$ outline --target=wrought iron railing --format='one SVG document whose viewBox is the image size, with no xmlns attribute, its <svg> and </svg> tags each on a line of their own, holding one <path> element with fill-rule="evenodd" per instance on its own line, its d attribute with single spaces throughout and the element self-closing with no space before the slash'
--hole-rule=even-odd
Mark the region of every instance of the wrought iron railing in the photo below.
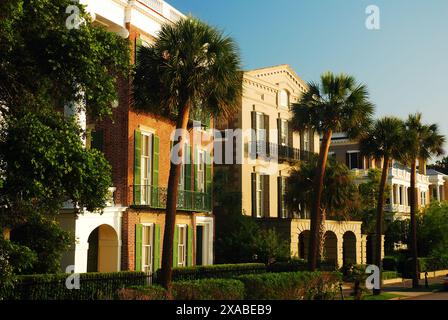
<svg viewBox="0 0 448 320">
<path fill-rule="evenodd" d="M 276 158 L 280 161 L 310 161 L 315 154 L 316 153 L 308 151 L 295 148 L 288 146 L 281 145 L 274 143 L 268 143 L 265 141 L 254 141 L 249 143 L 249 154 L 252 158 L 256 158 L 265 156 L 272 158 L 278 157 Z"/>
<path fill-rule="evenodd" d="M 136 185 L 132 186 L 134 198 L 133 203 L 134 206 L 142 206 L 157 209 L 165 209 L 167 204 L 167 188 L 163 187 L 158 187 L 147 185 Z M 196 192 L 194 191 L 178 190 L 177 209 L 181 211 L 210 212 L 212 211 L 212 198 L 210 193 Z"/>
</svg>

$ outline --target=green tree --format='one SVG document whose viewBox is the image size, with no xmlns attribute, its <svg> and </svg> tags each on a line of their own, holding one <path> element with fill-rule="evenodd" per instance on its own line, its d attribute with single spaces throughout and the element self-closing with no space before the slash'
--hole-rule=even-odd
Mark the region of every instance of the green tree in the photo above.
<svg viewBox="0 0 448 320">
<path fill-rule="evenodd" d="M 417 238 L 419 254 L 424 257 L 435 257 L 439 258 L 442 257 L 448 258 L 448 203 L 432 203 L 429 207 L 424 210 L 423 214 L 420 215 L 418 221 L 419 230 Z"/>
<path fill-rule="evenodd" d="M 15 228 L 11 234 L 11 242 L 22 245 L 30 249 L 36 254 L 37 260 L 29 267 L 21 271 L 22 274 L 35 274 L 56 273 L 60 273 L 60 263 L 63 253 L 67 251 L 74 240 L 73 236 L 67 232 L 61 230 L 57 223 L 53 220 L 42 217 L 37 217 L 30 219 L 24 224 Z"/>
<path fill-rule="evenodd" d="M 392 117 L 386 117 L 376 121 L 366 135 L 360 140 L 361 150 L 362 154 L 372 157 L 378 161 L 383 161 L 383 165 L 377 200 L 376 211 L 377 211 L 376 218 L 375 264 L 380 268 L 380 275 L 382 270 L 382 261 L 381 257 L 382 249 L 382 241 L 384 217 L 384 206 L 386 195 L 386 188 L 389 175 L 390 166 L 393 159 L 398 160 L 402 158 L 404 134 L 404 123 L 400 119 Z M 378 296 L 381 292 L 381 288 L 373 291 Z"/>
<path fill-rule="evenodd" d="M 333 219 L 338 220 L 344 219 L 348 221 L 358 209 L 359 204 L 357 194 L 357 189 L 350 171 L 345 165 L 332 158 L 326 164 L 326 173 L 324 179 L 321 205 L 320 209 L 323 213 L 324 217 L 329 216 Z M 307 213 L 308 208 L 312 206 L 314 188 L 313 187 L 313 180 L 319 160 L 315 157 L 309 161 L 300 163 L 296 168 L 291 169 L 290 175 L 287 179 L 285 202 L 291 212 L 296 212 L 303 216 Z M 319 229 L 320 238 L 322 242 L 318 247 L 322 249 L 319 253 L 321 259 L 323 252 L 323 244 L 325 232 L 325 225 L 323 220 Z"/>
<path fill-rule="evenodd" d="M 54 109 L 75 101 L 80 103 L 85 97 L 88 114 L 93 118 L 111 114 L 111 104 L 118 99 L 117 86 L 117 77 L 126 77 L 129 66 L 129 47 L 127 41 L 101 27 L 92 24 L 89 16 L 82 5 L 76 4 L 80 10 L 80 17 L 86 21 L 80 28 L 70 30 L 66 27 L 67 7 L 74 4 L 72 0 L 2 0 L 0 6 L 0 114 L 20 112 L 26 109 L 34 112 L 47 107 Z M 84 97 L 79 93 L 84 91 Z"/>
<path fill-rule="evenodd" d="M 429 165 L 428 168 L 430 168 L 440 172 L 448 175 L 448 157 L 444 157 L 444 158 L 435 162 L 435 164 Z"/>
<path fill-rule="evenodd" d="M 184 142 L 186 138 L 186 131 L 190 113 L 196 114 L 201 113 L 211 117 L 224 116 L 230 115 L 236 108 L 242 92 L 242 75 L 240 71 L 240 60 L 235 42 L 230 38 L 225 36 L 218 30 L 192 17 L 188 17 L 173 24 L 167 24 L 163 25 L 154 44 L 148 47 L 142 46 L 138 53 L 136 72 L 134 80 L 134 91 L 135 107 L 141 109 L 171 117 L 176 120 L 176 129 L 182 132 L 178 141 L 174 141 L 173 150 L 178 150 L 178 156 L 182 158 Z M 178 182 L 180 174 L 180 164 L 175 164 L 172 160 L 170 168 L 167 196 L 166 220 L 163 244 L 162 265 L 161 277 L 163 286 L 170 292 L 172 275 L 172 252 L 176 213 Z"/>
<path fill-rule="evenodd" d="M 422 115 L 418 113 L 409 116 L 406 122 L 405 141 L 405 146 L 407 163 L 411 165 L 411 177 L 410 198 L 411 216 L 410 241 L 410 247 L 412 255 L 413 277 L 413 287 L 417 288 L 419 284 L 418 268 L 417 217 L 418 206 L 417 199 L 416 179 L 417 169 L 417 160 L 420 165 L 419 172 L 424 173 L 424 167 L 427 161 L 433 156 L 439 156 L 444 153 L 443 146 L 445 141 L 445 137 L 439 133 L 439 129 L 436 124 L 426 125 L 422 123 Z"/>
<path fill-rule="evenodd" d="M 217 217 L 216 230 L 216 239 L 215 248 L 218 263 L 246 263 L 250 261 L 255 262 L 262 262 L 267 264 L 271 264 L 278 260 L 285 260 L 290 257 L 289 246 L 286 240 L 280 237 L 282 236 L 273 229 L 264 228 L 253 219 L 236 212 L 234 212 Z"/>
<path fill-rule="evenodd" d="M 354 78 L 345 74 L 337 75 L 328 72 L 321 75 L 321 84 L 309 83 L 307 92 L 303 94 L 299 102 L 292 105 L 293 117 L 292 123 L 295 130 L 312 129 L 323 135 L 319 156 L 318 164 L 313 181 L 314 190 L 311 211 L 311 233 L 309 253 L 309 270 L 314 271 L 317 266 L 320 241 L 318 232 L 324 219 L 322 210 L 320 211 L 326 164 L 333 132 L 347 132 L 350 138 L 357 138 L 370 121 L 374 108 L 368 99 L 368 94 L 366 86 L 357 84 Z"/>
</svg>

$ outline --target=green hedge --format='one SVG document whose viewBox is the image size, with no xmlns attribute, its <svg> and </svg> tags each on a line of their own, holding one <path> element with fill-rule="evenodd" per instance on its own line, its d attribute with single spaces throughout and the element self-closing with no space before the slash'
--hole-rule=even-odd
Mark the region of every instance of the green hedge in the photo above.
<svg viewBox="0 0 448 320">
<path fill-rule="evenodd" d="M 185 301 L 198 300 L 243 300 L 245 296 L 245 291 L 244 284 L 240 281 L 233 279 L 203 279 L 199 280 L 173 282 L 172 287 L 172 293 L 175 300 Z M 137 286 L 119 290 L 117 296 L 119 300 L 166 300 L 167 298 L 166 290 L 164 288 L 157 286 L 147 286 L 145 287 Z"/>
<path fill-rule="evenodd" d="M 401 274 L 395 271 L 383 271 L 382 274 L 382 279 L 384 280 L 388 280 L 392 279 L 401 278 Z"/>
<path fill-rule="evenodd" d="M 243 300 L 245 296 L 245 288 L 243 282 L 233 279 L 204 279 L 200 280 L 188 281 L 173 282 L 173 295 L 176 300 Z"/>
<path fill-rule="evenodd" d="M 236 278 L 244 283 L 246 293 L 245 300 L 325 300 L 334 299 L 338 291 L 338 285 L 342 275 L 338 273 L 308 272 L 297 272 L 293 273 L 269 273 L 257 275 L 247 275 Z"/>
<path fill-rule="evenodd" d="M 226 278 L 232 278 L 241 275 L 246 274 L 250 274 L 263 273 L 267 272 L 267 268 L 265 264 L 261 263 L 250 263 L 246 264 L 225 264 L 221 265 L 199 266 L 188 267 L 178 268 L 174 268 L 172 276 L 173 281 L 180 281 L 193 280 L 206 279 L 217 278 L 221 279 Z M 159 270 L 156 277 L 157 279 L 161 278 L 157 275 L 159 275 L 160 270 Z"/>
<path fill-rule="evenodd" d="M 18 276 L 15 284 L 14 289 L 1 293 L 3 299 L 8 300 L 88 300 L 113 299 L 118 289 L 131 286 L 142 286 L 148 283 L 148 276 L 142 272 L 118 272 L 114 273 L 90 273 L 80 274 L 80 289 L 68 289 L 66 285 L 66 281 L 69 274 L 56 274 L 30 275 Z"/>
</svg>

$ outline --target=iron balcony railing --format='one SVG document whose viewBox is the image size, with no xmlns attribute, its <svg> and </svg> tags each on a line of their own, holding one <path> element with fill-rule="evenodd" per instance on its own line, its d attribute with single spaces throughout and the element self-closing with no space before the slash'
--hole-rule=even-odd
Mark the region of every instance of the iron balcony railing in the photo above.
<svg viewBox="0 0 448 320">
<path fill-rule="evenodd" d="M 276 157 L 280 161 L 310 161 L 315 154 L 316 153 L 308 151 L 295 148 L 288 146 L 281 145 L 274 143 L 268 143 L 265 141 L 254 141 L 249 143 L 249 154 L 252 158 L 256 158 L 264 156 L 271 157 Z"/>
<path fill-rule="evenodd" d="M 134 198 L 133 202 L 133 206 L 149 207 L 155 209 L 165 209 L 167 202 L 167 188 L 163 187 L 158 187 L 147 185 L 136 185 L 132 186 Z M 178 190 L 177 209 L 181 211 L 204 212 L 212 212 L 212 197 L 210 193 L 196 192 L 194 191 Z"/>
</svg>

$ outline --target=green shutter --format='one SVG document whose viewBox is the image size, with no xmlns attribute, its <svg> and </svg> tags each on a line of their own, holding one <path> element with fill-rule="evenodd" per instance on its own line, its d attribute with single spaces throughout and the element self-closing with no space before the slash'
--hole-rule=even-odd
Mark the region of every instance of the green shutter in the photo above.
<svg viewBox="0 0 448 320">
<path fill-rule="evenodd" d="M 199 151 L 197 146 L 195 144 L 194 149 L 194 191 L 198 191 L 199 184 L 198 177 L 198 172 L 197 168 L 199 164 Z"/>
<path fill-rule="evenodd" d="M 292 148 L 293 146 L 294 148 L 293 141 L 293 137 L 292 122 L 290 121 L 287 122 L 288 130 L 288 146 Z"/>
<path fill-rule="evenodd" d="M 187 266 L 193 266 L 193 229 L 191 226 L 187 226 Z"/>
<path fill-rule="evenodd" d="M 141 150 L 142 138 L 141 133 L 139 130 L 135 130 L 134 135 L 134 204 L 136 205 L 140 205 L 141 199 Z"/>
<path fill-rule="evenodd" d="M 175 227 L 173 242 L 173 268 L 179 267 L 178 266 L 178 240 L 179 232 L 177 224 Z"/>
<path fill-rule="evenodd" d="M 160 139 L 157 135 L 153 135 L 153 141 L 152 168 L 152 186 L 154 187 L 158 187 L 159 183 L 159 149 Z"/>
<path fill-rule="evenodd" d="M 282 187 L 283 181 L 283 179 L 280 175 L 277 179 L 278 183 L 277 186 L 278 186 L 277 190 L 278 194 L 278 218 L 284 218 L 282 217 L 283 201 Z"/>
<path fill-rule="evenodd" d="M 192 189 L 192 165 L 192 161 L 191 154 L 192 148 L 191 146 L 187 146 L 186 151 L 186 156 L 187 162 L 185 165 L 185 190 L 187 191 L 191 191 Z"/>
<path fill-rule="evenodd" d="M 281 139 L 282 125 L 282 121 L 279 117 L 277 120 L 277 126 L 278 142 L 279 147 L 281 144 Z"/>
<path fill-rule="evenodd" d="M 136 224 L 135 235 L 135 271 L 141 271 L 142 269 L 142 246 L 143 226 L 140 224 Z"/>
<path fill-rule="evenodd" d="M 256 217 L 257 213 L 256 212 L 256 184 L 257 174 L 255 173 L 251 173 L 251 191 L 252 197 L 251 201 L 252 205 L 252 217 Z"/>
<path fill-rule="evenodd" d="M 137 39 L 136 37 L 135 44 L 135 64 L 137 64 L 137 62 L 138 52 L 143 43 L 142 39 L 138 37 Z"/>
<path fill-rule="evenodd" d="M 212 169 L 212 165 L 211 156 L 209 152 L 207 152 L 206 155 L 206 193 L 211 194 L 212 192 L 212 184 L 213 180 Z"/>
<path fill-rule="evenodd" d="M 160 225 L 156 224 L 154 226 L 154 243 L 153 254 L 154 252 L 153 259 L 153 269 L 155 273 L 161 267 L 160 260 Z"/>
</svg>

